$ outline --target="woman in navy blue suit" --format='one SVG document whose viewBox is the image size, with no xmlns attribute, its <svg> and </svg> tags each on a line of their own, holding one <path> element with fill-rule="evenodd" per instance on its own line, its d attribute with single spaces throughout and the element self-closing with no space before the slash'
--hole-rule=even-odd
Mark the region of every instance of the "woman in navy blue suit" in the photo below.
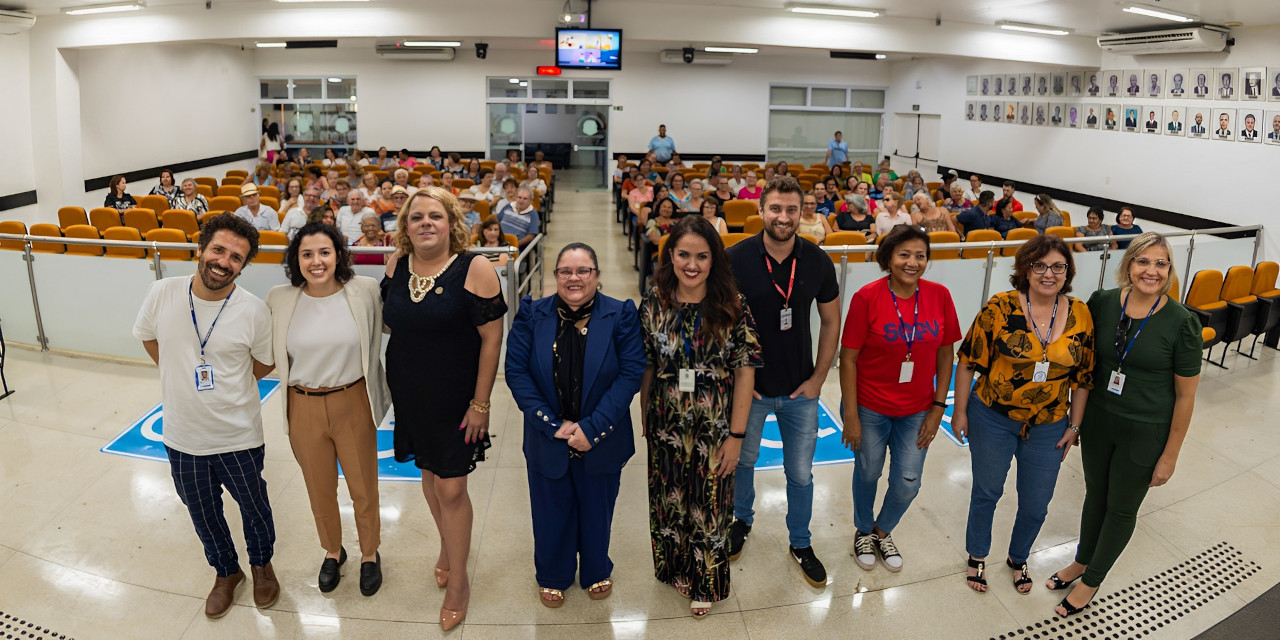
<svg viewBox="0 0 1280 640">
<path fill-rule="evenodd" d="M 610 596 L 613 564 L 608 555 L 612 520 L 622 468 L 635 451 L 629 405 L 639 389 L 646 363 L 638 315 L 633 303 L 598 294 L 599 270 L 595 251 L 587 244 L 573 243 L 562 248 L 556 263 L 557 294 L 539 300 L 523 299 L 507 340 L 505 379 L 524 417 L 524 452 L 526 456 L 534 534 L 536 575 L 542 604 L 555 609 L 564 603 L 564 590 L 573 583 L 575 572 L 591 600 Z"/>
</svg>

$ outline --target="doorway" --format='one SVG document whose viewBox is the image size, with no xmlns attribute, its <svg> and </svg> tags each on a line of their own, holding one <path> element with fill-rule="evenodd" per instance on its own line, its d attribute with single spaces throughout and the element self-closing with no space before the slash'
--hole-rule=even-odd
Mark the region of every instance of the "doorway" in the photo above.
<svg viewBox="0 0 1280 640">
<path fill-rule="evenodd" d="M 517 150 L 526 161 L 540 150 L 557 170 L 573 170 L 577 174 L 591 176 L 581 186 L 588 188 L 604 188 L 609 184 L 608 149 L 608 124 L 610 105 L 610 80 L 522 78 L 488 78 L 489 152 L 491 158 L 502 158 L 512 149 Z"/>
</svg>

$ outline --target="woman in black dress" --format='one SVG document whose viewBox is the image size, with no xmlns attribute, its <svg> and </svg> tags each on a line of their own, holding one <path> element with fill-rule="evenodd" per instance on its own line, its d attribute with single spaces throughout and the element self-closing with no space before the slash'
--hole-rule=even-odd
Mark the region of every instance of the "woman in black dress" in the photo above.
<svg viewBox="0 0 1280 640">
<path fill-rule="evenodd" d="M 470 593 L 466 570 L 473 516 L 466 479 L 490 445 L 488 433 L 490 398 L 497 371 L 506 308 L 495 271 L 484 257 L 466 252 L 471 239 L 455 196 L 440 187 L 426 187 L 416 192 L 399 211 L 394 241 L 398 251 L 383 280 L 384 322 L 392 331 L 386 354 L 388 384 L 396 414 L 394 437 L 396 461 L 413 461 L 422 471 L 423 491 L 441 537 L 441 551 L 435 569 L 437 586 L 447 588 L 439 617 L 445 631 L 457 626 L 465 616 Z"/>
</svg>

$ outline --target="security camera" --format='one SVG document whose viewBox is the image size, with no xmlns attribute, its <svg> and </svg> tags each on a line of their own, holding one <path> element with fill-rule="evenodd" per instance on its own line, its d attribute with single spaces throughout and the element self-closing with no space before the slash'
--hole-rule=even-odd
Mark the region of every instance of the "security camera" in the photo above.
<svg viewBox="0 0 1280 640">
<path fill-rule="evenodd" d="M 488 43 L 475 42 L 476 56 L 479 59 L 486 59 L 487 55 L 488 47 Z"/>
<path fill-rule="evenodd" d="M 686 47 L 682 49 L 682 57 L 683 61 L 687 64 L 693 63 L 694 59 L 695 49 L 692 47 Z"/>
</svg>

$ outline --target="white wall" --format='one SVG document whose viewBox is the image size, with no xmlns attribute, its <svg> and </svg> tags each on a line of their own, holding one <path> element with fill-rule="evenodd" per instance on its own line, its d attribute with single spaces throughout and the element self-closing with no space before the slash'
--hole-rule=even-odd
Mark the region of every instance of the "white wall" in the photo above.
<svg viewBox="0 0 1280 640">
<path fill-rule="evenodd" d="M 5 159 L 0 175 L 0 197 L 30 191 L 36 188 L 35 173 L 32 165 L 31 106 L 27 97 L 31 92 L 29 51 L 30 45 L 29 35 L 25 33 L 11 36 L 0 36 L 0 85 L 13 99 L 0 99 L 0 148 Z"/>
<path fill-rule="evenodd" d="M 253 76 L 252 55 L 235 46 L 188 43 L 99 47 L 81 51 L 79 70 L 82 163 L 85 179 L 256 149 L 260 116 L 249 111 L 256 106 L 257 84 Z"/>
</svg>

